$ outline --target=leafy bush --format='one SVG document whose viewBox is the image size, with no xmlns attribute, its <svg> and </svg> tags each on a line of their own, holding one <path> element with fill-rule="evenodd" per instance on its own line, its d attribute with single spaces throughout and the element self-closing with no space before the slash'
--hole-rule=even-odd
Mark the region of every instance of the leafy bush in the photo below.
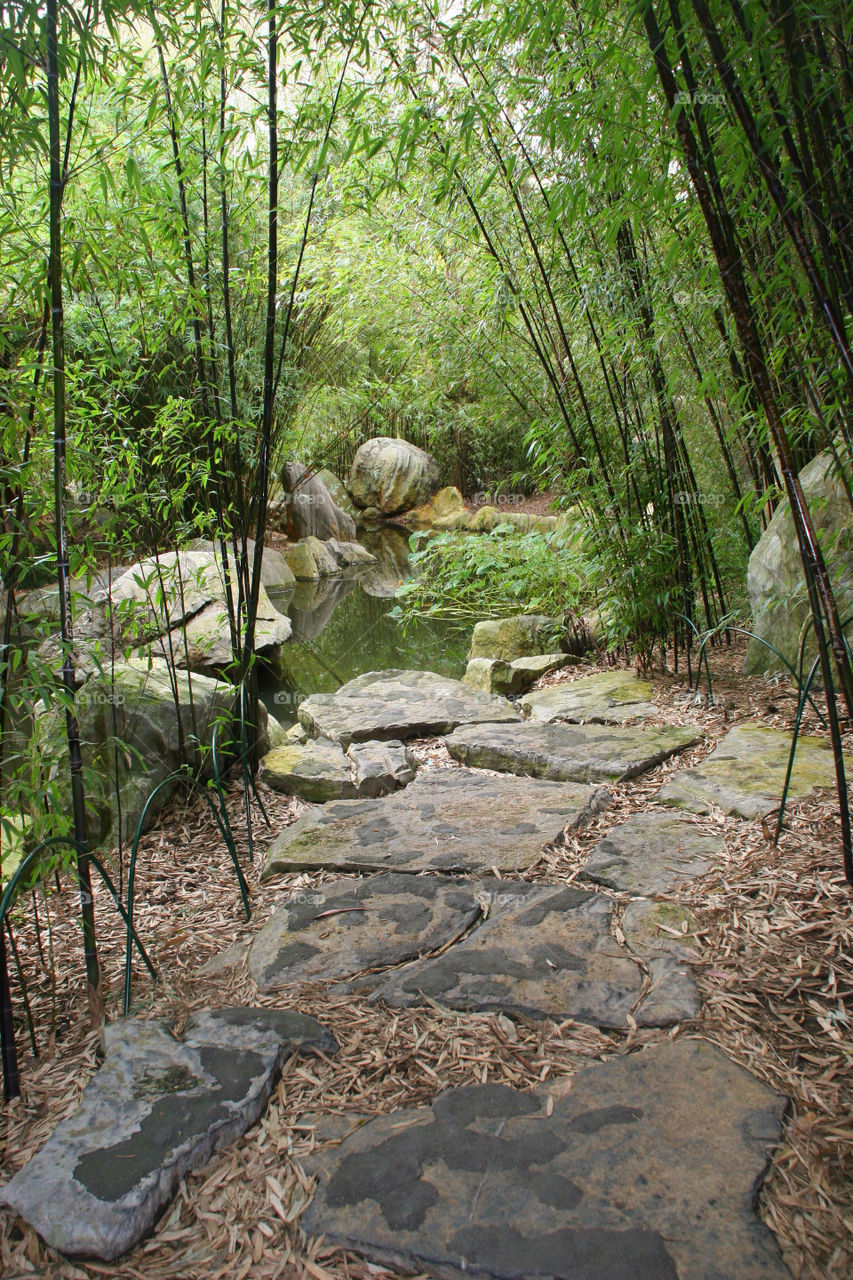
<svg viewBox="0 0 853 1280">
<path fill-rule="evenodd" d="M 498 525 L 488 537 L 452 532 L 431 537 L 422 533 L 412 535 L 414 577 L 398 588 L 395 615 L 406 621 L 418 615 L 497 617 L 528 611 L 558 614 L 584 607 L 590 600 L 584 556 L 572 545 L 569 533 L 520 533 L 509 523 Z M 428 541 L 417 549 L 426 536 Z"/>
</svg>

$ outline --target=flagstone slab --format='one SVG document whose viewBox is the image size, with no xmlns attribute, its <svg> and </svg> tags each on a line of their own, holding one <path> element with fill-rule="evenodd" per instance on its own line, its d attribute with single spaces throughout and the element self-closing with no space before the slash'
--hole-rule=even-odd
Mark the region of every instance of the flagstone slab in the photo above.
<svg viewBox="0 0 853 1280">
<path fill-rule="evenodd" d="M 463 682 L 427 671 L 392 669 L 366 673 L 352 680 L 333 693 L 315 693 L 300 704 L 299 719 L 311 735 L 337 740 L 345 750 L 351 743 L 374 739 L 408 739 L 448 733 L 461 724 L 489 721 L 521 721 L 520 714 L 507 699 L 473 689 Z"/>
<path fill-rule="evenodd" d="M 607 724 L 620 724 L 657 715 L 659 710 L 652 701 L 653 687 L 650 682 L 638 679 L 631 671 L 618 669 L 547 687 L 528 694 L 522 699 L 521 708 L 525 715 L 536 721 L 565 720 L 575 722 L 595 722 Z"/>
<path fill-rule="evenodd" d="M 690 910 L 681 904 L 668 901 L 656 901 L 645 898 L 637 898 L 629 903 L 622 917 L 621 926 L 628 947 L 636 954 L 652 958 L 668 954 L 680 960 L 695 960 L 697 956 L 695 934 L 699 924 Z"/>
<path fill-rule="evenodd" d="M 250 953 L 250 971 L 260 990 L 268 990 L 288 983 L 344 980 L 369 969 L 400 964 L 447 945 L 464 933 L 480 914 L 480 905 L 470 884 L 445 877 L 387 873 L 366 877 L 341 879 L 298 894 L 272 915 L 255 940 Z"/>
<path fill-rule="evenodd" d="M 86 1087 L 77 1111 L 59 1124 L 42 1148 L 0 1191 L 0 1201 L 22 1216 L 50 1246 L 70 1255 L 117 1259 L 150 1231 L 188 1171 L 206 1162 L 214 1151 L 241 1135 L 262 1114 L 283 1062 L 296 1050 L 336 1051 L 334 1036 L 311 1017 L 287 1011 L 237 1007 L 202 1010 L 191 1017 L 181 1038 L 176 1038 L 167 1023 L 131 1017 L 105 1027 L 106 1053 L 103 1065 Z"/>
<path fill-rule="evenodd" d="M 734 1064 L 716 1047 L 700 1041 L 676 1040 L 585 1066 L 574 1076 L 569 1090 L 523 1092 L 496 1083 L 462 1087 L 439 1094 L 430 1105 L 378 1116 L 308 1163 L 320 1182 L 302 1224 L 327 1242 L 408 1272 L 505 1280 L 791 1280 L 773 1235 L 756 1214 L 756 1196 L 778 1141 L 787 1100 Z"/>
<path fill-rule="evenodd" d="M 748 819 L 760 817 L 778 808 L 781 801 L 791 744 L 791 733 L 750 722 L 733 726 L 709 756 L 694 768 L 679 771 L 658 793 L 657 798 L 661 803 L 697 813 L 708 813 L 715 805 L 725 813 Z M 834 757 L 825 740 L 803 735 L 798 742 L 789 796 L 794 801 L 818 787 L 835 787 Z M 848 774 L 853 767 L 853 756 L 846 752 L 844 758 Z"/>
<path fill-rule="evenodd" d="M 692 822 L 668 812 L 649 811 L 637 814 L 614 828 L 598 842 L 583 869 L 583 878 L 622 892 L 643 896 L 669 893 L 674 885 L 705 874 L 718 862 L 722 852 L 722 835 L 709 835 Z"/>
<path fill-rule="evenodd" d="M 477 725 L 460 727 L 445 739 L 446 745 L 453 758 L 470 767 L 485 768 L 548 779 L 595 783 L 628 779 L 652 768 L 674 754 L 698 743 L 702 735 L 692 726 L 630 726 L 576 725 L 527 722 L 521 725 Z"/>
<path fill-rule="evenodd" d="M 538 859 L 544 846 L 559 839 L 565 828 L 580 828 L 608 803 L 606 793 L 591 786 L 485 774 L 477 770 L 455 768 L 421 772 L 407 788 L 381 799 L 336 801 L 309 813 L 284 830 L 269 848 L 262 878 L 285 872 L 322 868 L 340 871 L 512 871 L 525 869 Z"/>
<path fill-rule="evenodd" d="M 324 803 L 331 800 L 356 797 L 358 793 L 352 774 L 351 764 L 339 745 L 319 738 L 304 744 L 290 742 L 271 751 L 262 758 L 260 765 L 260 779 L 268 785 L 287 794 L 297 796 L 311 802 Z"/>
<path fill-rule="evenodd" d="M 608 1028 L 626 1028 L 630 1014 L 639 1025 L 665 1025 L 697 1016 L 698 1001 L 691 975 L 681 973 L 674 963 L 660 965 L 651 982 L 657 993 L 653 1014 L 645 1008 L 646 978 L 644 967 L 610 934 L 611 901 L 604 896 L 571 888 L 508 881 L 501 883 L 487 918 L 463 940 L 437 957 L 413 963 L 393 973 L 375 992 L 373 998 L 395 1006 L 418 1006 L 430 999 L 448 1007 L 476 1011 L 501 1011 L 537 1018 L 572 1019 Z"/>
</svg>

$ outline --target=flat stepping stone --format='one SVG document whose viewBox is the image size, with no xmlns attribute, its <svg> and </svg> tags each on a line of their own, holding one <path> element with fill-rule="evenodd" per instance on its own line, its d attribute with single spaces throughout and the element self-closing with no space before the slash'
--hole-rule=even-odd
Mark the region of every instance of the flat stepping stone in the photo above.
<svg viewBox="0 0 853 1280">
<path fill-rule="evenodd" d="M 344 685 L 336 692 L 313 694 L 299 705 L 299 719 L 311 736 L 325 737 L 338 742 L 346 749 L 351 743 L 374 739 L 408 739 L 448 733 L 461 724 L 495 721 L 520 721 L 521 715 L 506 699 L 476 690 L 462 682 L 430 672 L 393 669 L 363 674 Z"/>
<path fill-rule="evenodd" d="M 453 758 L 471 767 L 486 768 L 549 779 L 595 783 L 628 779 L 648 770 L 674 754 L 701 741 L 701 735 L 691 726 L 656 727 L 546 724 L 529 722 L 521 725 L 477 725 L 460 727 L 445 739 L 446 745 Z"/>
<path fill-rule="evenodd" d="M 488 918 L 460 942 L 435 958 L 417 962 L 398 971 L 376 990 L 373 998 L 395 1006 L 418 1006 L 430 999 L 451 1008 L 473 1011 L 497 1010 L 535 1018 L 572 1019 L 608 1028 L 625 1028 L 630 1014 L 639 1025 L 664 1025 L 698 1016 L 698 998 L 693 980 L 668 957 L 650 962 L 653 1003 L 647 1008 L 645 975 L 638 961 L 611 935 L 609 926 L 612 903 L 604 896 L 566 887 L 543 886 L 513 881 L 501 883 Z"/>
<path fill-rule="evenodd" d="M 648 812 L 635 815 L 609 832 L 595 847 L 582 872 L 584 878 L 621 892 L 643 896 L 669 893 L 674 885 L 703 875 L 718 862 L 722 849 L 722 837 L 702 832 L 694 823 L 665 812 Z"/>
<path fill-rule="evenodd" d="M 662 803 L 701 814 L 717 806 L 725 813 L 748 819 L 764 816 L 780 805 L 791 744 L 791 734 L 755 723 L 744 723 L 732 728 L 708 757 L 697 766 L 680 772 L 662 788 L 656 798 Z M 794 801 L 818 787 L 834 787 L 836 779 L 832 751 L 825 741 L 817 737 L 801 736 L 798 741 L 789 796 Z M 853 768 L 853 756 L 846 752 L 844 757 L 848 778 Z"/>
<path fill-rule="evenodd" d="M 582 827 L 606 802 L 606 796 L 591 786 L 485 774 L 477 770 L 449 769 L 421 772 L 407 788 L 382 799 L 333 802 L 286 828 L 269 848 L 262 878 L 285 872 L 322 868 L 340 871 L 500 871 L 523 870 L 537 860 L 544 846 L 558 839 L 566 827 Z"/>
<path fill-rule="evenodd" d="M 346 753 L 354 768 L 354 777 L 358 797 L 374 798 L 386 794 L 406 785 L 414 779 L 416 768 L 414 760 L 410 752 L 401 742 L 392 740 L 387 742 L 372 741 L 350 745 Z"/>
<path fill-rule="evenodd" d="M 471 885 L 444 877 L 423 877 L 389 873 L 358 879 L 344 879 L 303 892 L 275 913 L 256 937 L 250 953 L 250 971 L 260 990 L 268 990 L 287 983 L 345 980 L 368 969 L 403 963 L 452 942 L 468 929 L 480 913 L 480 905 Z"/>
<path fill-rule="evenodd" d="M 492 1083 L 439 1093 L 430 1106 L 400 1110 L 376 1117 L 309 1164 L 320 1182 L 302 1225 L 334 1244 L 411 1273 L 508 1279 L 608 1280 L 791 1280 L 773 1235 L 756 1214 L 756 1193 L 766 1173 L 787 1102 L 706 1042 L 678 1040 L 588 1065 L 574 1076 L 570 1091 L 554 1098 L 544 1087 L 528 1093 Z"/>
<path fill-rule="evenodd" d="M 622 917 L 621 926 L 627 945 L 634 953 L 647 957 L 654 957 L 666 953 L 683 960 L 696 960 L 696 951 L 692 935 L 698 927 L 698 923 L 690 910 L 681 904 L 665 901 L 655 901 L 645 898 L 637 898 L 629 903 Z"/>
<path fill-rule="evenodd" d="M 303 744 L 295 741 L 274 749 L 265 755 L 260 762 L 260 779 L 274 789 L 317 803 L 358 796 L 357 787 L 352 776 L 351 762 L 338 744 L 321 739 Z"/>
<path fill-rule="evenodd" d="M 283 1062 L 296 1050 L 336 1051 L 335 1038 L 313 1018 L 297 1013 L 257 1008 L 225 1008 L 196 1012 L 179 1041 L 165 1022 L 129 1018 L 107 1026 L 105 1063 L 85 1088 L 78 1110 L 59 1125 L 38 1153 L 0 1191 L 0 1201 L 22 1216 L 51 1247 L 70 1255 L 115 1260 L 150 1231 L 187 1172 L 206 1162 L 214 1151 L 236 1139 L 261 1116 Z"/>
<path fill-rule="evenodd" d="M 620 669 L 597 674 L 532 692 L 522 699 L 521 706 L 525 715 L 536 721 L 566 720 L 576 722 L 596 722 L 606 724 L 622 724 L 632 720 L 643 719 L 659 714 L 659 709 L 652 703 L 653 687 L 649 682 L 636 678 L 632 672 Z"/>
</svg>

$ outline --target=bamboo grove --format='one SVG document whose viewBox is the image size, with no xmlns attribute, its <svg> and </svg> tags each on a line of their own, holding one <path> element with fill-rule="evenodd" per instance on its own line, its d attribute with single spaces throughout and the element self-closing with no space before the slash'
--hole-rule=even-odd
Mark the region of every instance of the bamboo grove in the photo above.
<svg viewBox="0 0 853 1280">
<path fill-rule="evenodd" d="M 833 451 L 850 493 L 853 393 L 853 51 L 850 7 L 769 0 L 669 0 L 439 4 L 369 0 L 308 6 L 189 0 L 69 3 L 0 3 L 0 452 L 4 607 L 0 699 L 4 744 L 27 699 L 49 696 L 66 708 L 72 819 L 8 750 L 0 762 L 6 811 L 41 787 L 32 835 L 67 838 L 75 856 L 92 1018 L 101 1016 L 83 781 L 75 716 L 72 574 L 202 536 L 217 543 L 228 588 L 235 712 L 254 724 L 254 644 L 262 549 L 272 488 L 285 458 L 334 463 L 387 424 L 439 452 L 454 483 L 549 487 L 585 514 L 608 591 L 624 604 L 617 642 L 650 662 L 658 649 L 690 663 L 695 634 L 716 631 L 721 642 L 740 607 L 746 560 L 780 499 L 788 498 L 796 525 L 836 760 L 846 874 L 853 881 L 849 804 L 840 743 L 853 715 L 853 668 L 835 593 L 797 473 L 819 450 Z M 12 643 L 19 594 L 52 578 L 60 585 L 60 664 L 44 665 Z M 108 515 L 84 538 L 69 537 L 69 491 Z M 5 934 L 0 932 L 4 1049 L 12 1042 Z"/>
</svg>

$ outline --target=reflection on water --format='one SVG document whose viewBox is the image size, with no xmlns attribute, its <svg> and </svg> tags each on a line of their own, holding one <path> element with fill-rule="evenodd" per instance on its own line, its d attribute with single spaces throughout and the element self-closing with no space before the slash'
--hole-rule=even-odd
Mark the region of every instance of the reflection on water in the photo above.
<svg viewBox="0 0 853 1280">
<path fill-rule="evenodd" d="M 361 673 L 395 667 L 433 670 L 459 679 L 464 672 L 471 625 L 440 619 L 418 619 L 406 628 L 389 616 L 397 586 L 408 576 L 408 534 L 403 530 L 385 527 L 372 531 L 361 531 L 360 540 L 377 558 L 378 563 L 354 575 L 301 583 L 284 596 L 269 592 L 275 606 L 290 616 L 293 628 L 292 640 L 284 646 L 281 679 L 261 690 L 268 709 L 283 724 L 293 723 L 299 703 L 312 692 L 331 692 Z"/>
</svg>

